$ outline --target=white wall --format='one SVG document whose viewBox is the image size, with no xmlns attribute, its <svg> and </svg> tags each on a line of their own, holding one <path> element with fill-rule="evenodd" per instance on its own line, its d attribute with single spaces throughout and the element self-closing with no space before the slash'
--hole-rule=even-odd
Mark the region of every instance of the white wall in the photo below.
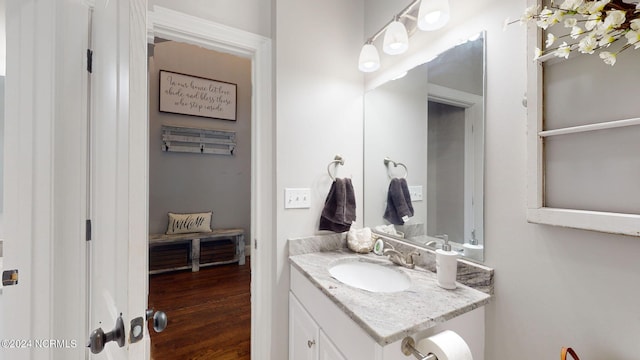
<svg viewBox="0 0 640 360">
<path fill-rule="evenodd" d="M 267 37 L 271 37 L 272 18 L 271 9 L 273 0 L 245 0 L 241 1 L 235 0 L 148 0 L 148 9 L 152 10 L 155 5 L 163 7 L 232 27 Z"/>
<path fill-rule="evenodd" d="M 156 44 L 153 57 L 149 61 L 149 228 L 150 233 L 164 233 L 167 229 L 167 212 L 187 213 L 213 211 L 211 228 L 243 228 L 246 234 L 250 233 L 251 213 L 251 60 L 206 49 L 193 45 L 169 41 Z M 159 70 L 169 71 L 237 84 L 237 108 L 236 121 L 232 121 L 161 112 L 159 110 Z M 162 151 L 162 125 L 236 131 L 236 147 L 232 156 L 222 155 L 183 153 Z"/>
<path fill-rule="evenodd" d="M 352 176 L 356 195 L 358 225 L 362 223 L 362 146 L 363 131 L 362 114 L 362 75 L 356 67 L 363 36 L 363 1 L 328 0 L 324 1 L 277 0 L 275 16 L 275 59 L 277 146 L 277 237 L 273 243 L 264 246 L 274 246 L 277 258 L 275 263 L 276 275 L 274 292 L 272 359 L 287 359 L 287 333 L 289 273 L 287 255 L 287 239 L 317 233 L 321 210 L 331 183 L 326 167 L 336 154 L 342 154 L 346 163 L 338 169 L 338 177 Z M 284 209 L 284 191 L 286 187 L 311 187 L 311 209 Z"/>
<path fill-rule="evenodd" d="M 504 19 L 519 17 L 526 5 L 525 0 L 513 1 L 484 0 L 475 2 L 451 1 L 452 20 L 446 29 L 432 34 L 416 34 L 411 40 L 411 54 L 426 60 L 446 47 L 446 42 L 453 42 L 483 29 L 487 30 L 486 180 L 485 191 L 485 264 L 495 269 L 495 297 L 486 309 L 486 358 L 499 360 L 510 359 L 530 360 L 557 358 L 562 346 L 573 346 L 584 359 L 639 359 L 640 313 L 638 309 L 640 266 L 637 258 L 640 253 L 640 239 L 631 237 L 530 224 L 526 223 L 526 110 L 521 104 L 526 86 L 526 63 L 525 27 L 514 25 L 502 31 Z M 367 86 L 373 86 L 381 74 L 367 77 Z M 633 89 L 618 89 L 619 96 L 632 96 Z M 402 58 L 395 65 L 402 66 L 416 60 Z M 390 64 L 388 58 L 383 58 L 382 76 Z"/>
</svg>

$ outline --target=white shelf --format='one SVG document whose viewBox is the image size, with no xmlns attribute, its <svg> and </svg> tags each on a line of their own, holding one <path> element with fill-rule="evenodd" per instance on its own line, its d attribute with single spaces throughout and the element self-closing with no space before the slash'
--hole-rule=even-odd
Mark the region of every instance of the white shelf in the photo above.
<svg viewBox="0 0 640 360">
<path fill-rule="evenodd" d="M 163 140 L 162 150 L 166 152 L 179 152 L 224 155 L 233 155 L 236 145 L 236 135 L 234 131 L 207 129 L 171 126 L 162 125 L 162 142 Z"/>
</svg>

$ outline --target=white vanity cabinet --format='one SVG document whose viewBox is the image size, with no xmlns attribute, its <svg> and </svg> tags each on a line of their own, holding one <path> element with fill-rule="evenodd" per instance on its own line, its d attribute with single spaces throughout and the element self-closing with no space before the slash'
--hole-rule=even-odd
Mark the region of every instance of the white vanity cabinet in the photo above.
<svg viewBox="0 0 640 360">
<path fill-rule="evenodd" d="M 320 334 L 319 359 L 320 360 L 347 360 L 339 351 L 324 332 L 321 329 Z"/>
<path fill-rule="evenodd" d="M 401 350 L 402 335 L 388 343 L 376 341 L 365 329 L 368 325 L 358 321 L 356 316 L 350 312 L 348 303 L 337 304 L 317 287 L 299 270 L 295 266 L 291 266 L 289 305 L 289 360 L 393 360 L 408 360 Z M 447 329 L 453 330 L 463 337 L 471 349 L 474 360 L 484 360 L 484 307 L 480 307 L 445 322 L 436 324 L 432 327 L 418 334 L 406 333 L 418 340 Z M 392 307 L 397 304 L 380 303 L 379 307 Z M 380 318 L 379 322 L 388 322 L 394 319 Z"/>
<path fill-rule="evenodd" d="M 334 360 L 383 359 L 374 355 L 375 341 L 370 337 L 352 320 L 296 269 L 291 268 L 291 287 L 289 297 L 289 360 L 320 360 Z"/>
<path fill-rule="evenodd" d="M 339 351 L 311 316 L 304 308 L 292 293 L 290 293 L 289 300 L 289 327 L 290 331 L 289 348 L 289 359 L 304 360 L 347 360 Z"/>
</svg>

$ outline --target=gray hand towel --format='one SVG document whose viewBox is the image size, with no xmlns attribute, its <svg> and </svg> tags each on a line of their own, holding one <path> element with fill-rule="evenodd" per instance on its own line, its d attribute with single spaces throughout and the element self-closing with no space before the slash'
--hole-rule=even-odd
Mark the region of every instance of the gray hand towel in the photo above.
<svg viewBox="0 0 640 360">
<path fill-rule="evenodd" d="M 354 190 L 350 179 L 346 178 L 344 179 L 336 178 L 332 184 L 326 199 L 324 207 L 321 214 L 319 230 L 329 230 L 338 233 L 348 231 L 352 223 L 356 218 L 356 207 Z"/>
<path fill-rule="evenodd" d="M 387 206 L 383 218 L 395 225 L 403 225 L 405 221 L 403 219 L 404 216 L 410 217 L 414 215 L 414 210 L 412 206 L 410 195 L 406 179 L 402 178 L 395 178 L 390 181 L 387 199 Z"/>
</svg>

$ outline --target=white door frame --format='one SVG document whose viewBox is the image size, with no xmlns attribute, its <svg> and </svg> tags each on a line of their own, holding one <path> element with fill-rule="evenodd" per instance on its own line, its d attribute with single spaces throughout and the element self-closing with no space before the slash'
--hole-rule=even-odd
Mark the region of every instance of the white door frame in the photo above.
<svg viewBox="0 0 640 360">
<path fill-rule="evenodd" d="M 275 212 L 273 195 L 274 191 L 274 150 L 272 108 L 272 49 L 271 40 L 265 37 L 216 23 L 158 6 L 154 6 L 153 10 L 148 12 L 147 39 L 150 44 L 155 37 L 186 43 L 251 59 L 252 63 L 252 101 L 251 124 L 252 132 L 251 177 L 251 234 L 250 238 L 252 275 L 251 279 L 251 355 L 252 359 L 268 358 L 271 352 L 272 288 L 274 282 L 273 249 L 268 244 L 275 240 L 274 223 Z"/>
</svg>

